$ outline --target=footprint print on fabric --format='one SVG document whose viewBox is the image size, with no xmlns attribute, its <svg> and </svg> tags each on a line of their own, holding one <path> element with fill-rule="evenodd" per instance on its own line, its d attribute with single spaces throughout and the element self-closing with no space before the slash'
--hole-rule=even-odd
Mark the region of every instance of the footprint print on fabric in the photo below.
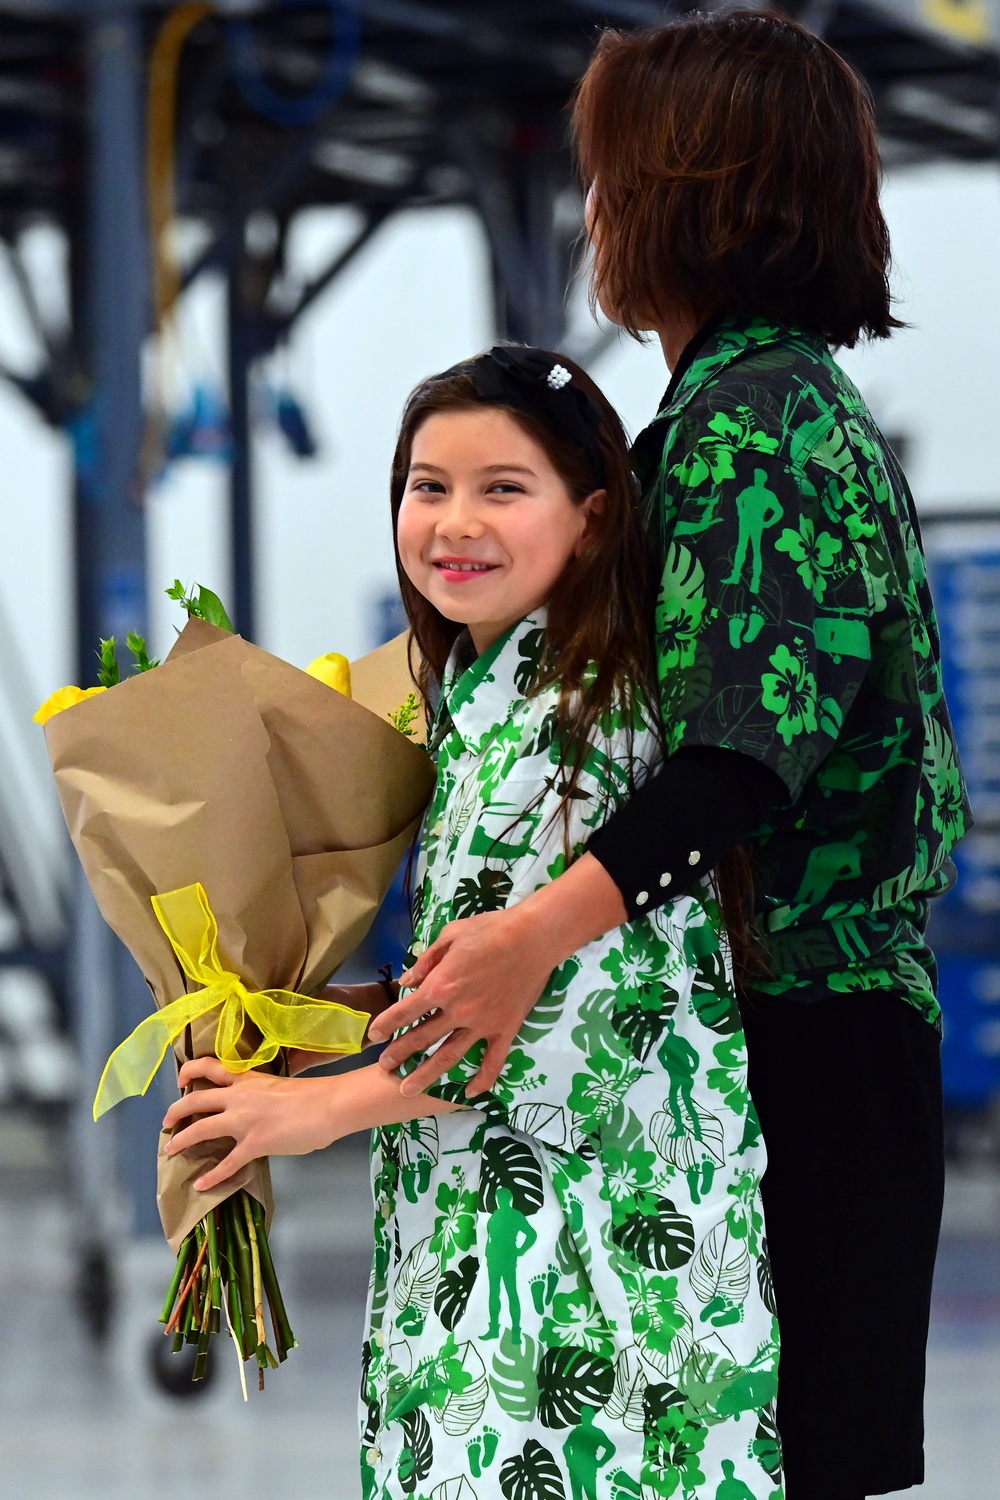
<svg viewBox="0 0 1000 1500">
<path fill-rule="evenodd" d="M 500 1438 L 500 1434 L 496 1428 L 487 1425 L 482 1428 L 482 1436 L 469 1441 L 466 1446 L 469 1457 L 470 1473 L 477 1479 L 482 1476 L 482 1471 L 490 1467 L 495 1459 Z"/>
</svg>

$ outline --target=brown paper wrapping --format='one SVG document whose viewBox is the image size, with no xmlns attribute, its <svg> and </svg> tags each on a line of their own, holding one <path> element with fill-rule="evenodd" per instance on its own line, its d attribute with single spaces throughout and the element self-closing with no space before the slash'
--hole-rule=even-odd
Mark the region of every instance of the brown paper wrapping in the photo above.
<svg viewBox="0 0 1000 1500">
<path fill-rule="evenodd" d="M 252 989 L 278 988 L 314 994 L 363 939 L 412 839 L 433 785 L 433 765 L 423 749 L 397 732 L 384 716 L 412 691 L 403 636 L 353 667 L 357 696 L 352 700 L 237 636 L 192 618 L 163 664 L 53 717 L 44 730 L 67 825 L 101 912 L 138 962 L 161 1008 L 189 987 L 151 906 L 150 896 L 201 881 L 219 924 L 219 959 Z M 199 1218 L 242 1186 L 272 1210 L 267 1162 L 255 1162 L 212 1193 L 195 1193 L 192 1181 L 229 1149 L 226 1141 L 207 1143 L 200 1157 L 166 1158 L 160 1138 L 157 1199 L 166 1236 L 175 1251 Z M 193 1027 L 194 1056 L 212 1055 L 216 1017 L 210 1014 Z"/>
</svg>

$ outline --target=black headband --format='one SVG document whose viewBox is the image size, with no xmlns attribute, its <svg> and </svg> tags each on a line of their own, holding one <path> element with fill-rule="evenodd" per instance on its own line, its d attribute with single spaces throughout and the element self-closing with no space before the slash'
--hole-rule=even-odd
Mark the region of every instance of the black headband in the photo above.
<svg viewBox="0 0 1000 1500">
<path fill-rule="evenodd" d="M 517 346 L 496 346 L 467 366 L 477 398 L 485 404 L 502 405 L 539 417 L 569 441 L 584 449 L 590 459 L 596 488 L 603 488 L 606 482 L 605 463 L 599 437 L 604 415 L 592 398 L 575 382 L 569 369 L 559 362 L 558 356 L 537 348 Z"/>
</svg>

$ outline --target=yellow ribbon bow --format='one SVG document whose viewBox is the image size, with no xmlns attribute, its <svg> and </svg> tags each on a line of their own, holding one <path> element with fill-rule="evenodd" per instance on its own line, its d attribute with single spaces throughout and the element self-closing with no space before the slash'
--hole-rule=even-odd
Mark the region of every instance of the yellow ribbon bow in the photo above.
<svg viewBox="0 0 1000 1500">
<path fill-rule="evenodd" d="M 272 1061 L 283 1047 L 341 1054 L 359 1053 L 370 1016 L 341 1005 L 283 990 L 249 991 L 236 973 L 223 969 L 217 953 L 218 926 L 203 885 L 198 883 L 152 898 L 153 909 L 187 978 L 204 987 L 173 1001 L 141 1022 L 111 1055 L 105 1067 L 93 1105 L 94 1120 L 125 1098 L 145 1093 L 173 1042 L 192 1021 L 219 1007 L 220 1011 L 215 1040 L 215 1054 L 230 1071 L 244 1072 Z M 256 1026 L 263 1038 L 250 1057 L 241 1057 L 237 1047 L 248 1019 Z"/>
</svg>

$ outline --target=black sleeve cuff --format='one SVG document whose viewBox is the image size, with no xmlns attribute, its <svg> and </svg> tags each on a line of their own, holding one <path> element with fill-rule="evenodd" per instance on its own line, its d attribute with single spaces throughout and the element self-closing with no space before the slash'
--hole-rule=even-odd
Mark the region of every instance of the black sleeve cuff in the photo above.
<svg viewBox="0 0 1000 1500">
<path fill-rule="evenodd" d="M 588 849 L 607 871 L 621 892 L 630 921 L 679 896 L 687 894 L 724 856 L 763 823 L 770 812 L 788 804 L 789 792 L 777 773 L 739 752 L 721 748 L 693 746 L 680 749 L 590 838 Z"/>
</svg>

